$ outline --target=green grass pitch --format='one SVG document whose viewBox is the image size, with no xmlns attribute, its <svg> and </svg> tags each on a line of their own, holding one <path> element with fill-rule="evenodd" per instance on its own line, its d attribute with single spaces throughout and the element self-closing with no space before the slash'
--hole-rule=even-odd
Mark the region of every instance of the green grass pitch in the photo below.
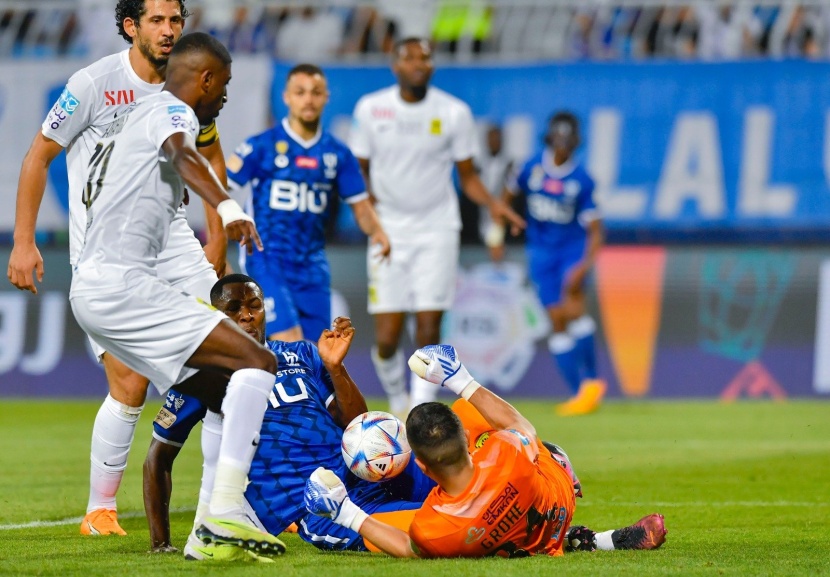
<svg viewBox="0 0 830 577">
<path fill-rule="evenodd" d="M 149 442 L 156 401 L 149 401 L 140 423 L 127 473 L 118 498 L 119 510 L 128 537 L 85 538 L 78 535 L 78 520 L 86 507 L 89 439 L 98 401 L 23 401 L 3 399 L 0 408 L 0 575 L 118 576 L 221 575 L 341 576 L 394 575 L 473 577 L 486 576 L 513 577 L 541 575 L 830 575 L 830 402 L 801 400 L 784 402 L 750 401 L 727 404 L 711 401 L 656 402 L 627 401 L 609 402 L 595 415 L 573 418 L 555 418 L 550 402 L 517 402 L 517 407 L 535 423 L 542 437 L 561 444 L 568 452 L 583 483 L 585 498 L 579 501 L 574 521 L 601 530 L 624 526 L 655 510 L 665 515 L 669 539 L 661 550 L 570 554 L 560 558 L 412 561 L 367 554 L 322 554 L 292 535 L 284 536 L 289 551 L 273 565 L 188 563 L 179 555 L 147 554 L 149 540 L 141 496 L 141 464 Z M 173 528 L 174 544 L 182 546 L 192 521 L 201 470 L 197 429 L 174 469 Z"/>
</svg>

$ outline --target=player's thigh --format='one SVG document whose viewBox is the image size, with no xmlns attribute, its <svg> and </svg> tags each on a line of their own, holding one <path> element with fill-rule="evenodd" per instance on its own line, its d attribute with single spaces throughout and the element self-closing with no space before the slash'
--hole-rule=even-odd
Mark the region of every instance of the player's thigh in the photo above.
<svg viewBox="0 0 830 577">
<path fill-rule="evenodd" d="M 270 336 L 300 326 L 300 317 L 290 288 L 284 280 L 263 267 L 251 267 L 249 274 L 259 284 L 263 292 L 266 317 L 266 335 Z"/>
<path fill-rule="evenodd" d="M 414 260 L 413 274 L 411 278 L 413 298 L 413 304 L 412 311 L 444 311 L 450 309 L 454 300 L 457 281 L 460 246 L 460 240 L 458 234 L 444 234 L 420 243 L 417 249 L 417 256 Z"/>
<path fill-rule="evenodd" d="M 218 280 L 215 270 L 211 267 L 208 268 L 200 267 L 191 275 L 180 279 L 176 282 L 170 283 L 176 288 L 188 294 L 202 299 L 207 303 L 211 302 L 210 294 L 213 287 Z"/>
<path fill-rule="evenodd" d="M 230 372 L 248 368 L 258 369 L 272 373 L 276 372 L 277 362 L 273 352 L 263 345 L 256 342 L 247 335 L 234 323 L 226 317 L 216 324 L 196 348 L 186 362 L 186 366 L 198 369 L 206 369 Z"/>
<path fill-rule="evenodd" d="M 211 308 L 165 283 L 148 275 L 138 275 L 130 280 L 131 290 L 110 294 L 76 294 L 71 297 L 72 309 L 79 324 L 100 346 L 132 370 L 150 379 L 161 393 L 194 372 L 184 365 L 217 325 L 227 318 L 224 314 Z"/>
<path fill-rule="evenodd" d="M 542 305 L 546 308 L 559 306 L 563 299 L 565 276 L 565 270 L 560 255 L 554 250 L 542 248 L 532 249 L 527 250 L 529 277 Z"/>
<path fill-rule="evenodd" d="M 328 286 L 302 288 L 294 292 L 294 301 L 298 310 L 304 338 L 316 342 L 324 330 L 331 327 L 332 320 L 331 313 L 331 292 Z"/>
<path fill-rule="evenodd" d="M 381 261 L 372 256 L 372 251 L 367 251 L 368 301 L 368 311 L 371 314 L 405 312 L 413 310 L 413 286 L 415 279 L 421 271 L 417 269 L 417 245 L 406 243 L 395 243 L 389 258 Z"/>
</svg>

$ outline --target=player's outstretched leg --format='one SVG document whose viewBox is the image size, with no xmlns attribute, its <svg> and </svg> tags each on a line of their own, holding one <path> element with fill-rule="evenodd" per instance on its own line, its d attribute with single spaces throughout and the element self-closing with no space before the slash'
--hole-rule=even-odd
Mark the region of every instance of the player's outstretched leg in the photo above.
<svg viewBox="0 0 830 577">
<path fill-rule="evenodd" d="M 665 527 L 663 515 L 655 513 L 644 517 L 634 524 L 617 530 L 611 530 L 599 533 L 583 526 L 571 526 L 568 530 L 565 541 L 565 548 L 566 552 L 605 550 L 644 550 L 657 549 L 665 543 L 667 531 Z"/>
</svg>

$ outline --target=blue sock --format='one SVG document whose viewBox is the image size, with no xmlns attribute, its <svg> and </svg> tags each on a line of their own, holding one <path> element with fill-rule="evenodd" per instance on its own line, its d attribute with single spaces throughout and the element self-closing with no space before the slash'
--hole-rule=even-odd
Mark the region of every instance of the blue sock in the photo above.
<svg viewBox="0 0 830 577">
<path fill-rule="evenodd" d="M 578 349 L 574 340 L 567 332 L 555 333 L 548 339 L 548 347 L 559 369 L 561 375 L 573 394 L 578 392 L 580 385 L 579 363 L 580 357 Z"/>
<path fill-rule="evenodd" d="M 594 338 L 596 327 L 594 320 L 589 315 L 584 315 L 568 324 L 568 334 L 575 340 L 579 358 L 579 367 L 581 375 L 583 379 L 596 379 L 598 374 L 597 369 L 595 343 L 595 338 Z"/>
</svg>

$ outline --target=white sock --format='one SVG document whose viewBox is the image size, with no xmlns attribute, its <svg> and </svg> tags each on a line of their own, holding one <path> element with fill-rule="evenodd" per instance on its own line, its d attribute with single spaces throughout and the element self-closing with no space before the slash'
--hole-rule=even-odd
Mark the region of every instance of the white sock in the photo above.
<svg viewBox="0 0 830 577">
<path fill-rule="evenodd" d="M 243 517 L 244 494 L 247 474 L 259 441 L 259 434 L 270 393 L 275 383 L 275 375 L 259 369 L 248 368 L 238 370 L 232 374 L 222 405 L 224 417 L 221 440 L 213 490 L 210 499 L 210 515 L 225 517 L 232 516 Z"/>
<path fill-rule="evenodd" d="M 611 530 L 595 534 L 595 539 L 596 545 L 598 550 L 607 550 L 605 551 L 615 550 L 615 547 L 613 543 L 612 536 L 615 530 Z"/>
<path fill-rule="evenodd" d="M 130 407 L 119 402 L 108 395 L 98 411 L 93 427 L 90 459 L 91 463 L 90 478 L 90 490 L 87 513 L 100 508 L 116 509 L 116 495 L 127 465 L 127 458 L 134 436 L 136 425 L 143 407 Z"/>
<path fill-rule="evenodd" d="M 213 490 L 222 435 L 222 415 L 208 410 L 202 424 L 201 442 L 203 457 L 203 472 L 194 522 L 194 528 L 198 527 L 203 519 L 209 512 L 210 497 Z"/>
<path fill-rule="evenodd" d="M 406 388 L 403 352 L 399 348 L 394 355 L 388 359 L 383 359 L 379 357 L 377 347 L 373 347 L 371 353 L 371 357 L 379 380 L 389 400 L 390 410 L 394 413 L 405 412 L 408 408 L 409 400 L 406 393 Z"/>
<path fill-rule="evenodd" d="M 439 386 L 421 378 L 414 373 L 410 374 L 411 408 L 413 408 L 424 403 L 434 401 L 437 397 Z"/>
<path fill-rule="evenodd" d="M 586 337 L 595 333 L 596 329 L 596 324 L 593 318 L 589 314 L 585 314 L 570 322 L 567 327 L 567 332 L 573 339 L 577 340 Z"/>
</svg>

